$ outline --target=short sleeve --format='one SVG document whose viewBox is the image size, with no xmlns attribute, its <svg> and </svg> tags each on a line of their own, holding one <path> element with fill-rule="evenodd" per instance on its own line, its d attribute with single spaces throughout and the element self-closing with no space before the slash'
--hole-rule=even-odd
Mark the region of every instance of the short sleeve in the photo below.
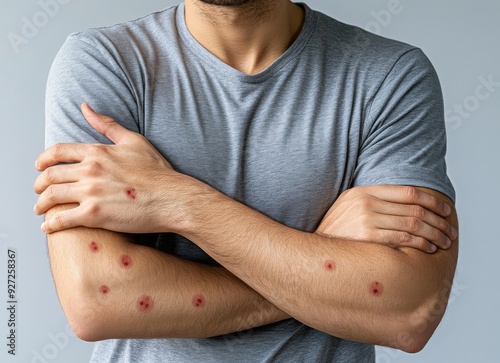
<svg viewBox="0 0 500 363">
<path fill-rule="evenodd" d="M 139 132 L 139 116 L 136 96 L 125 73 L 121 69 L 111 53 L 106 53 L 105 48 L 93 41 L 75 34 L 68 37 L 66 41 L 56 56 L 49 73 L 46 92 L 45 118 L 46 122 L 45 144 L 47 148 L 57 143 L 111 143 L 108 139 L 93 129 L 84 118 L 80 110 L 82 102 L 88 102 L 96 111 L 112 118 L 130 130 Z"/>
<path fill-rule="evenodd" d="M 419 186 L 437 190 L 455 201 L 455 191 L 448 177 L 445 158 L 446 150 L 446 135 L 442 92 L 437 75 L 431 63 L 421 50 L 414 49 L 407 52 L 397 60 L 379 87 L 368 108 L 365 117 L 362 145 L 359 153 L 352 186 L 360 186 L 386 184 Z"/>
</svg>

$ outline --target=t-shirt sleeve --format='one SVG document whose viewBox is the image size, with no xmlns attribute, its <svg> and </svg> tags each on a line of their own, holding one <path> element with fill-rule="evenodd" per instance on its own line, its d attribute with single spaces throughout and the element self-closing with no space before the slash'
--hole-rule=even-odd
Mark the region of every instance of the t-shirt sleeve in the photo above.
<svg viewBox="0 0 500 363">
<path fill-rule="evenodd" d="M 75 34 L 68 37 L 66 41 L 58 53 L 52 65 L 48 78 L 46 93 L 45 122 L 46 120 L 45 144 L 47 148 L 57 143 L 111 143 L 108 139 L 94 130 L 81 114 L 80 107 L 83 102 L 89 103 L 96 111 L 112 118 L 130 130 L 139 132 L 139 115 L 136 96 L 127 76 L 113 54 L 106 51 L 105 47 L 92 40 Z"/>
<path fill-rule="evenodd" d="M 441 87 L 436 73 L 431 63 L 420 49 L 414 49 L 407 52 L 397 60 L 379 87 L 369 106 L 365 117 L 363 137 L 353 181 L 353 186 L 377 185 L 381 184 L 406 185 L 425 187 L 439 191 L 455 202 L 455 191 L 447 175 L 445 158 L 446 150 L 446 135 Z"/>
</svg>

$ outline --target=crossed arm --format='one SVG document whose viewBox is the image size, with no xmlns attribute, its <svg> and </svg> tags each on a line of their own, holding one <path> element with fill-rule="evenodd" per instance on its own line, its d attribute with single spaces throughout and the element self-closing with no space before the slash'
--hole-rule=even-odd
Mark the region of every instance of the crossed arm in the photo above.
<svg viewBox="0 0 500 363">
<path fill-rule="evenodd" d="M 133 243 L 128 235 L 104 230 L 80 227 L 48 235 L 48 245 L 53 275 L 60 301 L 73 330 L 83 340 L 94 341 L 112 338 L 157 338 L 162 337 L 197 338 L 210 337 L 240 331 L 284 319 L 288 316 L 281 311 L 225 269 L 189 261 Z M 47 213 L 47 218 L 57 212 L 73 206 L 58 206 Z M 148 304 L 141 306 L 141 302 Z"/>
<path fill-rule="evenodd" d="M 49 236 L 49 249 L 54 278 L 62 306 L 74 330 L 82 339 L 184 337 L 208 337 L 255 327 L 292 317 L 312 327 L 341 338 L 393 347 L 412 352 L 422 349 L 441 319 L 446 303 L 455 268 L 458 246 L 456 242 L 449 246 L 448 239 L 456 239 L 456 214 L 450 201 L 438 192 L 418 188 L 382 186 L 352 189 L 340 197 L 315 233 L 304 233 L 279 224 L 190 177 L 176 173 L 141 136 L 128 132 L 112 121 L 95 114 L 84 107 L 84 114 L 94 127 L 117 144 L 113 146 L 58 146 L 39 157 L 38 168 L 43 171 L 34 188 L 41 194 L 36 207 L 38 213 L 48 212 L 44 227 Z M 110 230 L 125 232 L 176 232 L 193 241 L 225 267 L 217 268 L 186 261 L 131 243 L 128 236 Z M 151 183 L 143 186 L 138 178 L 129 178 L 127 159 L 131 165 L 142 165 L 142 179 Z M 433 252 L 430 241 L 442 249 L 431 255 L 411 247 Z M 69 166 L 54 166 L 61 162 L 77 162 Z M 144 176 L 144 170 L 155 171 L 156 175 Z M 56 206 L 69 203 L 80 203 L 76 205 Z M 397 249 L 386 245 L 400 245 Z"/>
</svg>

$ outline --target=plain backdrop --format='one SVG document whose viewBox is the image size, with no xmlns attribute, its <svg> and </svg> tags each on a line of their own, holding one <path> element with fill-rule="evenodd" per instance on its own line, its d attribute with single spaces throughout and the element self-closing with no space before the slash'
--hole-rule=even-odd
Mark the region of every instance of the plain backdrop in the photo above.
<svg viewBox="0 0 500 363">
<path fill-rule="evenodd" d="M 498 190 L 500 175 L 498 144 L 500 91 L 500 21 L 500 2 L 489 0 L 465 1 L 399 0 L 328 1 L 308 0 L 310 6 L 340 20 L 421 47 L 434 64 L 442 82 L 447 112 L 449 174 L 457 190 L 457 206 L 461 223 L 461 247 L 458 271 L 446 316 L 427 347 L 420 354 L 410 355 L 387 349 L 378 349 L 378 362 L 500 362 L 498 348 L 500 341 L 500 303 L 498 263 L 500 252 L 498 227 L 500 196 Z M 178 1 L 154 0 L 56 0 L 58 6 L 46 7 L 55 0 L 19 0 L 2 2 L 0 16 L 0 239 L 0 362 L 79 363 L 88 362 L 93 344 L 81 342 L 71 334 L 57 299 L 50 272 L 44 235 L 38 230 L 42 219 L 33 214 L 32 209 L 36 199 L 32 186 L 37 174 L 33 165 L 44 144 L 44 93 L 47 74 L 53 58 L 69 33 L 92 27 L 110 25 L 129 20 L 175 5 Z M 10 247 L 17 250 L 17 356 L 7 354 L 8 321 L 7 300 L 7 251 Z M 484 83 L 490 83 L 489 87 L 477 88 Z"/>
</svg>

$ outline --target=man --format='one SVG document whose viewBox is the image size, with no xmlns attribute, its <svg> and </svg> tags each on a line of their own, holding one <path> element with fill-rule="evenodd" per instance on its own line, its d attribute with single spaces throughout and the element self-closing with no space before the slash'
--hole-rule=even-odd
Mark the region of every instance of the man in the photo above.
<svg viewBox="0 0 500 363">
<path fill-rule="evenodd" d="M 418 48 L 372 35 L 287 0 L 186 0 L 183 4 L 126 24 L 70 35 L 52 66 L 47 92 L 47 148 L 36 161 L 41 173 L 34 186 L 40 196 L 34 210 L 47 216 L 42 228 L 47 234 L 52 269 L 61 304 L 75 333 L 84 340 L 97 341 L 92 362 L 374 362 L 374 343 L 414 352 L 422 349 L 443 317 L 456 264 L 458 247 L 454 192 L 445 172 L 445 135 L 440 88 L 434 69 Z"/>
</svg>

